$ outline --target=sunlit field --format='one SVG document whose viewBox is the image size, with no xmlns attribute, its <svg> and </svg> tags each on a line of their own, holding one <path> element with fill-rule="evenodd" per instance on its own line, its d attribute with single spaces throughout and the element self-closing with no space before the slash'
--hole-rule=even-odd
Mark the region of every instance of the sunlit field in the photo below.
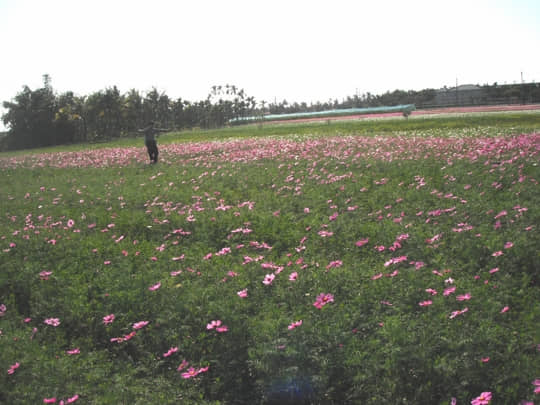
<svg viewBox="0 0 540 405">
<path fill-rule="evenodd" d="M 213 131 L 194 131 L 165 135 L 159 140 L 160 162 L 150 166 L 142 139 L 125 139 L 110 145 L 77 146 L 0 155 L 0 402 L 8 404 L 69 403 L 94 404 L 384 404 L 526 404 L 540 399 L 540 235 L 540 113 L 496 114 L 490 115 L 244 127 Z"/>
</svg>

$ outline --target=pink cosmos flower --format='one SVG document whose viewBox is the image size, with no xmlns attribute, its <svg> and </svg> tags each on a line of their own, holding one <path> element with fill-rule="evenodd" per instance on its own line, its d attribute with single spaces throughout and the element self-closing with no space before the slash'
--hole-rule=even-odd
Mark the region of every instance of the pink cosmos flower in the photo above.
<svg viewBox="0 0 540 405">
<path fill-rule="evenodd" d="M 58 318 L 49 318 L 44 321 L 45 324 L 50 325 L 54 327 L 55 327 L 59 326 L 60 322 Z"/>
<path fill-rule="evenodd" d="M 78 400 L 79 399 L 79 395 L 77 394 L 72 397 L 71 397 L 66 400 L 66 404 L 72 403 Z M 62 405 L 62 401 L 60 404 Z"/>
<path fill-rule="evenodd" d="M 49 404 L 54 403 L 56 403 L 57 399 L 54 397 L 52 398 L 45 398 L 43 399 L 43 403 Z"/>
<path fill-rule="evenodd" d="M 7 372 L 10 375 L 14 374 L 15 370 L 20 367 L 20 363 L 16 362 L 15 364 L 11 365 Z"/>
<path fill-rule="evenodd" d="M 51 271 L 43 271 L 39 273 L 39 275 L 41 280 L 48 280 L 52 273 Z"/>
<path fill-rule="evenodd" d="M 361 247 L 365 245 L 369 242 L 369 238 L 366 238 L 358 240 L 355 244 L 357 247 Z"/>
<path fill-rule="evenodd" d="M 326 267 L 326 269 L 341 267 L 343 263 L 342 262 L 341 260 L 337 260 L 330 262 Z"/>
<path fill-rule="evenodd" d="M 294 272 L 289 275 L 289 281 L 296 281 L 298 277 L 298 273 L 296 272 Z"/>
<path fill-rule="evenodd" d="M 302 320 L 297 321 L 293 322 L 289 325 L 288 324 L 288 329 L 291 330 L 292 330 L 301 325 L 302 325 Z"/>
<path fill-rule="evenodd" d="M 502 308 L 500 312 L 500 313 L 504 313 L 508 311 L 509 310 L 509 306 L 506 306 Z"/>
<path fill-rule="evenodd" d="M 456 287 L 454 286 L 452 287 L 446 288 L 443 293 L 444 296 L 447 296 L 455 292 L 456 291 Z"/>
<path fill-rule="evenodd" d="M 136 330 L 140 329 L 146 326 L 149 322 L 150 321 L 139 321 L 141 322 L 137 322 L 132 325 L 132 328 Z"/>
<path fill-rule="evenodd" d="M 171 347 L 167 352 L 163 354 L 163 357 L 168 357 L 174 353 L 178 351 L 178 347 Z"/>
<path fill-rule="evenodd" d="M 178 366 L 177 371 L 180 371 L 189 365 L 189 363 L 184 359 L 180 365 Z"/>
<path fill-rule="evenodd" d="M 490 392 L 482 392 L 479 396 L 471 401 L 471 405 L 488 405 L 492 398 L 492 393 Z"/>
<path fill-rule="evenodd" d="M 540 379 L 536 379 L 531 383 L 535 386 L 534 391 L 535 394 L 540 394 Z"/>
<path fill-rule="evenodd" d="M 509 242 L 511 241 L 507 242 L 506 242 L 504 246 L 505 249 L 509 249 L 509 248 L 513 247 L 513 242 Z"/>
<path fill-rule="evenodd" d="M 207 324 L 207 329 L 210 330 L 215 328 L 221 326 L 222 322 L 221 320 L 212 320 L 211 322 Z"/>
<path fill-rule="evenodd" d="M 437 295 L 437 291 L 431 288 L 427 288 L 429 289 L 424 290 L 431 295 Z"/>
<path fill-rule="evenodd" d="M 376 280 L 382 277 L 383 275 L 383 273 L 379 273 L 377 274 L 372 276 L 371 279 L 372 280 Z"/>
<path fill-rule="evenodd" d="M 274 279 L 275 279 L 275 275 L 273 273 L 265 275 L 265 277 L 263 281 L 263 284 L 267 285 L 271 285 Z"/>
<path fill-rule="evenodd" d="M 121 343 L 125 341 L 129 340 L 135 336 L 136 334 L 135 330 L 130 333 L 122 337 L 112 338 L 111 337 L 110 342 L 114 342 Z"/>
<path fill-rule="evenodd" d="M 248 290 L 247 288 L 243 290 L 237 292 L 237 295 L 241 298 L 246 298 L 248 295 Z"/>
<path fill-rule="evenodd" d="M 74 349 L 66 351 L 67 354 L 70 355 L 76 355 L 80 354 L 80 349 L 78 348 L 74 348 Z"/>
<path fill-rule="evenodd" d="M 156 291 L 157 290 L 161 287 L 161 283 L 159 281 L 158 283 L 149 287 L 148 286 L 148 290 L 152 291 Z"/>
<path fill-rule="evenodd" d="M 495 268 L 494 268 L 490 270 L 489 271 L 490 274 L 493 274 L 499 271 L 499 268 L 497 267 Z"/>
<path fill-rule="evenodd" d="M 467 307 L 462 310 L 453 311 L 450 316 L 449 318 L 452 319 L 468 311 L 468 307 Z"/>
<path fill-rule="evenodd" d="M 220 326 L 217 326 L 215 330 L 220 333 L 223 333 L 228 331 L 228 326 L 224 325 Z"/>
<path fill-rule="evenodd" d="M 322 230 L 318 232 L 318 235 L 322 237 L 329 237 L 333 235 L 333 232 L 329 231 Z"/>
<path fill-rule="evenodd" d="M 470 300 L 471 298 L 471 294 L 469 293 L 465 293 L 467 294 L 459 295 L 455 298 L 459 301 Z"/>
<path fill-rule="evenodd" d="M 481 362 L 485 363 L 489 362 L 490 358 L 491 357 L 483 357 L 482 359 L 481 357 Z"/>
<path fill-rule="evenodd" d="M 317 296 L 316 300 L 313 304 L 316 308 L 320 309 L 325 305 L 329 303 L 334 302 L 334 297 L 332 294 L 326 293 L 322 293 Z"/>
<path fill-rule="evenodd" d="M 497 251 L 493 253 L 492 254 L 493 257 L 497 257 L 503 255 L 503 252 L 501 251 Z"/>
<path fill-rule="evenodd" d="M 103 322 L 105 325 L 110 324 L 115 320 L 115 316 L 114 314 L 110 314 L 103 317 Z"/>
<path fill-rule="evenodd" d="M 401 256 L 393 258 L 392 258 L 386 262 L 384 264 L 385 267 L 388 267 L 389 265 L 399 263 L 407 260 L 407 256 Z"/>
<path fill-rule="evenodd" d="M 197 376 L 198 373 L 197 370 L 192 367 L 191 367 L 187 370 L 188 371 L 181 374 L 183 378 L 188 379 Z"/>
<path fill-rule="evenodd" d="M 427 306 L 432 305 L 433 302 L 431 300 L 427 300 L 425 301 L 419 302 L 419 304 L 417 305 L 422 306 Z"/>
</svg>

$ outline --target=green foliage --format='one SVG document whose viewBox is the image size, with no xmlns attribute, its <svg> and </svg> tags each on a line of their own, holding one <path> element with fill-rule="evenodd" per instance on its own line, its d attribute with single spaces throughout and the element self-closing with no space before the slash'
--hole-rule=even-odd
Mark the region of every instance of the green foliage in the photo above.
<svg viewBox="0 0 540 405">
<path fill-rule="evenodd" d="M 500 153 L 491 150 L 477 159 L 463 158 L 467 136 L 457 137 L 451 128 L 475 124 L 443 120 L 417 122 L 419 126 L 437 123 L 445 130 L 407 127 L 410 136 L 381 137 L 377 148 L 357 144 L 353 138 L 334 138 L 307 148 L 320 138 L 307 136 L 268 141 L 267 150 L 248 150 L 252 140 L 246 138 L 247 156 L 258 156 L 285 145 L 291 150 L 268 158 L 235 159 L 223 149 L 201 153 L 196 146 L 177 155 L 164 151 L 164 162 L 149 166 L 136 163 L 98 168 L 11 167 L 2 164 L 0 186 L 3 214 L 0 218 L 0 303 L 7 307 L 0 319 L 0 403 L 42 403 L 44 398 L 67 399 L 78 393 L 81 403 L 190 403 L 194 404 L 245 403 L 296 404 L 307 403 L 411 403 L 467 403 L 486 390 L 493 393 L 494 403 L 516 403 L 534 398 L 532 381 L 540 375 L 538 356 L 540 308 L 537 270 L 540 220 L 537 155 L 534 148 L 501 146 Z M 324 134 L 319 126 L 263 128 L 268 131 Z M 313 305 L 321 294 L 333 294 L 333 300 L 319 309 Z M 432 145 L 414 155 L 410 141 L 427 142 Z M 329 125 L 327 131 L 358 131 L 358 127 Z M 190 368 L 208 368 L 192 378 L 181 377 Z M 219 319 L 228 329 L 222 332 L 206 326 Z M 380 125 L 415 125 L 413 119 Z M 58 327 L 43 323 L 49 318 L 59 318 Z M 270 285 L 262 283 L 268 273 L 276 276 Z M 115 314 L 114 323 L 103 323 L 108 314 Z M 132 327 L 139 321 L 150 322 L 139 330 Z M 20 364 L 11 375 L 6 372 L 16 363 Z M 184 359 L 190 365 L 177 372 Z M 245 128 L 233 133 L 248 136 Z M 247 288 L 246 299 L 237 294 Z M 196 136 L 213 137 L 214 131 Z M 443 295 L 453 285 L 457 291 Z M 390 262 L 405 255 L 407 260 Z M 80 354 L 67 353 L 78 347 Z"/>
</svg>

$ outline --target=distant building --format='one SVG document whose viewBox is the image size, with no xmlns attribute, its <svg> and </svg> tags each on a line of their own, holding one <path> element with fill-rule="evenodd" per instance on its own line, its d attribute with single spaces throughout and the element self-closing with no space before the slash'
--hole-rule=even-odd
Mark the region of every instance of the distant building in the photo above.
<svg viewBox="0 0 540 405">
<path fill-rule="evenodd" d="M 433 104 L 440 106 L 450 106 L 461 105 L 465 106 L 485 104 L 486 100 L 486 92 L 482 87 L 470 84 L 466 84 L 455 87 L 448 88 L 446 87 L 435 91 L 435 97 L 433 100 Z"/>
</svg>

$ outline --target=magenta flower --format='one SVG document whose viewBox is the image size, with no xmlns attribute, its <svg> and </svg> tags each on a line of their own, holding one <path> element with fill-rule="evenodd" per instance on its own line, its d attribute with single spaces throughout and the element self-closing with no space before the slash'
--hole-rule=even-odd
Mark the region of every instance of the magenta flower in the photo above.
<svg viewBox="0 0 540 405">
<path fill-rule="evenodd" d="M 334 260 L 336 261 L 331 261 L 326 267 L 326 269 L 337 268 L 337 267 L 341 267 L 343 263 L 341 260 Z"/>
<path fill-rule="evenodd" d="M 469 293 L 465 293 L 467 294 L 459 295 L 455 298 L 459 301 L 463 301 L 472 299 L 471 298 L 471 294 Z"/>
<path fill-rule="evenodd" d="M 74 348 L 74 349 L 66 351 L 67 354 L 70 355 L 76 355 L 80 354 L 80 349 L 78 348 Z"/>
<path fill-rule="evenodd" d="M 44 321 L 45 324 L 50 325 L 54 327 L 55 327 L 59 326 L 60 322 L 58 318 L 49 318 Z"/>
<path fill-rule="evenodd" d="M 177 371 L 181 371 L 182 370 L 190 364 L 184 359 L 180 365 L 178 366 Z"/>
<path fill-rule="evenodd" d="M 366 238 L 358 240 L 355 244 L 357 247 L 361 247 L 365 245 L 369 242 L 369 238 Z"/>
<path fill-rule="evenodd" d="M 125 341 L 129 340 L 135 336 L 136 334 L 135 330 L 130 333 L 122 337 L 112 338 L 111 337 L 110 342 L 114 342 L 121 343 Z"/>
<path fill-rule="evenodd" d="M 184 379 L 188 379 L 196 376 L 201 373 L 208 371 L 209 367 L 208 365 L 207 367 L 196 369 L 192 367 L 191 367 L 185 372 L 181 374 Z"/>
<path fill-rule="evenodd" d="M 221 325 L 222 323 L 222 321 L 220 320 L 212 320 L 211 322 L 207 324 L 207 329 L 210 330 L 215 328 Z"/>
<path fill-rule="evenodd" d="M 446 288 L 443 293 L 444 296 L 447 296 L 455 292 L 456 291 L 456 287 L 454 286 L 452 287 Z"/>
<path fill-rule="evenodd" d="M 320 309 L 327 304 L 331 302 L 334 302 L 334 297 L 332 294 L 326 293 L 321 293 L 316 299 L 316 300 L 313 304 L 316 308 Z"/>
<path fill-rule="evenodd" d="M 419 304 L 417 305 L 422 306 L 427 306 L 432 305 L 433 302 L 431 300 L 427 300 L 425 301 L 419 302 Z"/>
<path fill-rule="evenodd" d="M 471 405 L 488 405 L 492 398 L 492 393 L 490 392 L 482 392 L 479 396 L 471 401 Z"/>
<path fill-rule="evenodd" d="M 208 330 L 215 329 L 216 331 L 221 333 L 226 332 L 228 331 L 228 327 L 225 325 L 223 325 L 221 320 L 212 320 L 211 322 L 207 324 L 207 328 Z"/>
<path fill-rule="evenodd" d="M 297 321 L 293 322 L 289 325 L 288 324 L 288 329 L 291 330 L 295 329 L 297 327 L 302 325 L 302 320 Z"/>
<path fill-rule="evenodd" d="M 371 280 L 376 280 L 382 277 L 383 275 L 383 273 L 378 273 L 380 274 L 377 274 L 371 277 Z"/>
<path fill-rule="evenodd" d="M 194 377 L 198 374 L 197 370 L 196 370 L 192 367 L 188 369 L 187 372 L 185 372 L 181 374 L 184 379 L 188 379 Z"/>
<path fill-rule="evenodd" d="M 296 272 L 294 272 L 289 275 L 289 281 L 296 281 L 298 277 L 298 273 Z"/>
<path fill-rule="evenodd" d="M 505 243 L 504 247 L 505 249 L 509 249 L 509 248 L 513 247 L 513 242 L 508 241 L 508 242 Z"/>
<path fill-rule="evenodd" d="M 148 286 L 148 290 L 153 291 L 155 291 L 161 287 L 161 283 L 159 281 L 158 283 L 149 287 Z"/>
<path fill-rule="evenodd" d="M 492 254 L 493 257 L 497 257 L 503 255 L 503 252 L 501 251 L 497 251 L 493 253 Z"/>
<path fill-rule="evenodd" d="M 43 399 L 43 403 L 49 404 L 54 403 L 56 403 L 57 399 L 54 397 L 52 398 L 45 398 Z"/>
<path fill-rule="evenodd" d="M 248 290 L 247 288 L 237 292 L 237 295 L 241 298 L 246 298 L 248 295 Z"/>
<path fill-rule="evenodd" d="M 79 395 L 77 394 L 72 397 L 68 398 L 66 401 L 67 404 L 72 403 L 78 400 L 79 399 Z"/>
<path fill-rule="evenodd" d="M 110 324 L 115 320 L 115 316 L 114 314 L 110 314 L 103 317 L 103 322 L 105 325 Z"/>
<path fill-rule="evenodd" d="M 163 354 L 163 357 L 168 357 L 174 353 L 176 353 L 178 351 L 178 347 L 171 347 L 167 352 Z"/>
<path fill-rule="evenodd" d="M 533 384 L 535 388 L 534 389 L 534 393 L 536 394 L 540 394 L 540 379 L 536 379 L 531 383 Z"/>
<path fill-rule="evenodd" d="M 41 280 L 48 280 L 52 273 L 51 271 L 43 271 L 39 273 L 39 275 Z"/>
<path fill-rule="evenodd" d="M 264 280 L 263 279 L 263 284 L 267 285 L 271 285 L 273 281 L 275 278 L 275 274 L 271 273 L 272 274 L 266 274 Z"/>
<path fill-rule="evenodd" d="M 452 319 L 468 311 L 468 307 L 467 307 L 462 310 L 453 311 L 450 316 L 449 318 Z"/>
<path fill-rule="evenodd" d="M 137 322 L 132 325 L 133 329 L 137 330 L 142 328 L 146 326 L 149 322 L 150 321 L 139 321 L 141 322 Z"/>
<path fill-rule="evenodd" d="M 502 308 L 500 312 L 500 313 L 504 313 L 508 311 L 510 309 L 509 306 L 506 306 Z"/>
<path fill-rule="evenodd" d="M 7 372 L 10 375 L 14 374 L 15 370 L 20 367 L 20 363 L 16 362 L 15 364 L 11 365 Z"/>
</svg>

